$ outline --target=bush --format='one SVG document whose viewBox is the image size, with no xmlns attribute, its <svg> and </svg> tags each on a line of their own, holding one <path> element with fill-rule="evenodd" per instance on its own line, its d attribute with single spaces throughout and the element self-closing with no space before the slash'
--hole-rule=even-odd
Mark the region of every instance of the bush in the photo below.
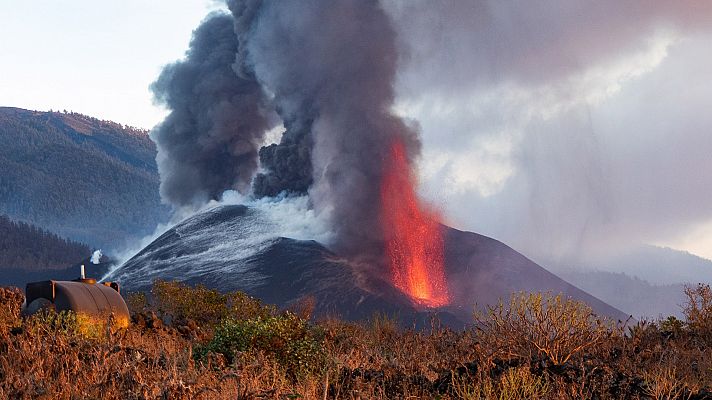
<svg viewBox="0 0 712 400">
<path fill-rule="evenodd" d="M 231 364 L 240 353 L 256 351 L 272 357 L 287 370 L 288 374 L 295 377 L 317 372 L 323 368 L 325 361 L 325 355 L 322 347 L 323 335 L 320 331 L 311 326 L 307 321 L 289 312 L 277 316 L 259 317 L 250 320 L 226 319 L 216 327 L 213 339 L 205 346 L 196 350 L 196 355 L 199 359 L 203 358 L 210 352 L 222 354 Z"/>
<path fill-rule="evenodd" d="M 19 288 L 12 287 L 6 288 L 0 287 L 0 327 L 12 327 L 17 326 L 20 322 L 20 312 L 25 298 L 22 292 Z"/>
<path fill-rule="evenodd" d="M 144 292 L 131 292 L 126 295 L 125 300 L 128 308 L 131 314 L 141 313 L 147 310 L 149 306 L 148 298 Z"/>
<path fill-rule="evenodd" d="M 226 318 L 241 319 L 250 319 L 258 317 L 264 318 L 275 313 L 277 308 L 270 306 L 264 306 L 260 301 L 241 292 L 233 292 L 224 294 L 214 289 L 209 289 L 202 285 L 191 287 L 182 283 L 157 280 L 153 285 L 152 291 L 155 309 L 161 314 L 168 314 L 177 319 L 194 320 L 202 325 L 216 325 Z M 140 295 L 134 295 L 129 298 L 132 309 L 139 312 L 151 308 L 144 297 Z"/>
<path fill-rule="evenodd" d="M 644 371 L 643 376 L 646 386 L 645 394 L 650 398 L 656 400 L 681 399 L 689 399 L 691 391 L 687 384 L 679 377 L 675 366 L 669 367 L 660 366 L 650 371 Z"/>
<path fill-rule="evenodd" d="M 683 311 L 688 327 L 700 337 L 712 340 L 712 290 L 708 284 L 698 284 L 697 288 L 686 286 L 684 292 L 688 299 L 686 304 L 683 307 Z"/>
<path fill-rule="evenodd" d="M 520 368 L 510 369 L 501 376 L 499 384 L 500 394 L 499 398 L 503 400 L 514 400 L 525 399 L 536 400 L 545 398 L 550 389 L 549 384 L 546 378 L 533 375 L 528 368 Z"/>
<path fill-rule="evenodd" d="M 227 296 L 213 289 L 209 289 L 202 285 L 198 285 L 192 288 L 180 282 L 170 282 L 158 280 L 153 283 L 152 291 L 158 311 L 165 314 L 169 314 L 177 318 L 192 319 L 202 323 L 216 323 L 228 316 L 227 301 Z"/>
<path fill-rule="evenodd" d="M 466 376 L 453 379 L 453 394 L 458 398 L 468 400 L 492 399 L 505 400 L 515 400 L 526 399 L 531 400 L 546 399 L 548 394 L 551 390 L 551 385 L 547 376 L 537 376 L 531 373 L 528 367 L 520 367 L 506 370 L 499 378 L 495 379 L 487 374 L 480 373 L 476 376 Z"/>
<path fill-rule="evenodd" d="M 434 398 L 445 399 L 638 399 L 707 398 L 712 390 L 712 346 L 684 323 L 672 318 L 655 322 L 642 321 L 630 327 L 630 335 L 621 335 L 616 327 L 599 321 L 585 305 L 548 294 L 519 294 L 480 317 L 477 329 L 453 330 L 434 325 L 428 330 L 405 329 L 389 316 L 377 313 L 371 321 L 346 322 L 333 318 L 313 324 L 295 313 L 279 313 L 242 293 L 220 295 L 221 303 L 209 298 L 201 303 L 202 289 L 177 284 L 160 293 L 164 310 L 197 314 L 201 304 L 220 309 L 225 318 L 200 335 L 183 334 L 179 323 L 175 329 L 148 329 L 138 323 L 118 332 L 107 330 L 82 331 L 80 314 L 46 312 L 24 319 L 17 318 L 21 298 L 0 290 L 0 303 L 19 324 L 9 329 L 0 329 L 0 399 L 65 399 L 96 398 L 117 399 L 356 398 L 381 399 Z M 705 327 L 704 297 L 708 292 L 704 288 L 690 291 L 697 304 L 687 311 L 691 321 Z M 156 315 L 155 304 L 137 296 L 135 308 Z"/>
<path fill-rule="evenodd" d="M 568 362 L 574 357 L 602 342 L 613 333 L 611 326 L 594 315 L 591 308 L 583 303 L 569 299 L 565 299 L 560 295 L 554 296 L 548 293 L 544 294 L 538 293 L 532 294 L 520 293 L 512 296 L 509 304 L 505 306 L 501 301 L 498 306 L 488 308 L 487 315 L 475 315 L 480 339 L 485 347 L 493 350 L 491 356 L 509 358 L 518 358 L 529 360 L 536 358 L 550 359 L 557 366 Z"/>
<path fill-rule="evenodd" d="M 674 316 L 668 316 L 666 319 L 659 321 L 658 326 L 660 331 L 665 333 L 669 335 L 677 336 L 681 335 L 682 332 L 685 327 L 685 323 Z"/>
<path fill-rule="evenodd" d="M 227 301 L 228 315 L 230 318 L 242 320 L 261 318 L 267 318 L 277 314 L 277 307 L 270 305 L 265 305 L 260 301 L 242 292 L 231 292 L 226 295 Z M 303 319 L 308 319 L 307 317 L 303 317 Z"/>
<path fill-rule="evenodd" d="M 44 336 L 62 336 L 95 340 L 102 340 L 109 336 L 113 330 L 112 322 L 108 316 L 106 320 L 96 317 L 70 311 L 64 311 L 56 312 L 53 308 L 36 313 L 29 317 L 24 325 L 25 329 L 35 335 Z"/>
</svg>

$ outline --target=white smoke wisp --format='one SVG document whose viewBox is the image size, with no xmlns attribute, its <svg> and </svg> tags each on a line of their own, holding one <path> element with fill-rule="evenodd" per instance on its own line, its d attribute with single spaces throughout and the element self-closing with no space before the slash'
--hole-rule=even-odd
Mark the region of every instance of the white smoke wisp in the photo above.
<svg viewBox="0 0 712 400">
<path fill-rule="evenodd" d="M 92 255 L 90 259 L 90 262 L 95 265 L 100 263 L 101 258 L 103 254 L 101 249 L 98 249 L 92 253 Z"/>
<path fill-rule="evenodd" d="M 262 212 L 274 226 L 274 232 L 280 236 L 298 240 L 314 240 L 328 247 L 333 243 L 334 235 L 326 217 L 322 214 L 318 214 L 310 205 L 308 196 L 292 197 L 281 195 L 274 198 L 266 198 L 256 199 L 242 195 L 236 191 L 229 190 L 223 193 L 221 200 L 208 203 L 203 209 L 213 208 L 217 206 L 241 204 Z"/>
</svg>

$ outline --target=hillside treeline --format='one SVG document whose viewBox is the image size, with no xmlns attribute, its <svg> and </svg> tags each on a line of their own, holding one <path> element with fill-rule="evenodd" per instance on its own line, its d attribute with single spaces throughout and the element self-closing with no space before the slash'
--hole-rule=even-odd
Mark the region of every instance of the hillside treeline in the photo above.
<svg viewBox="0 0 712 400">
<path fill-rule="evenodd" d="M 27 223 L 14 221 L 4 215 L 0 215 L 0 268 L 39 269 L 65 268 L 74 264 L 89 256 L 91 251 L 88 246 L 62 238 L 54 234 Z"/>
<path fill-rule="evenodd" d="M 155 160 L 156 147 L 144 131 L 74 113 L 40 112 L 0 107 L 0 212 L 15 219 L 27 221 L 65 237 L 89 243 L 106 249 L 121 247 L 128 239 L 148 234 L 168 211 L 161 205 L 158 191 L 159 181 Z"/>
</svg>

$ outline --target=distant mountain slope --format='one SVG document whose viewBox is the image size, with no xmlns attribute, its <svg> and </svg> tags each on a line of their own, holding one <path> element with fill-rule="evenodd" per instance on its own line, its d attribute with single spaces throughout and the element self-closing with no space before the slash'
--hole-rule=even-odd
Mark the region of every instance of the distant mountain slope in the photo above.
<svg viewBox="0 0 712 400">
<path fill-rule="evenodd" d="M 623 320 L 627 319 L 629 310 L 620 310 L 557 276 L 500 241 L 475 233 L 445 227 L 445 265 L 452 297 L 462 305 L 464 312 L 471 313 L 473 304 L 484 305 L 496 304 L 500 299 L 507 302 L 512 293 L 523 292 L 550 292 L 554 294 L 563 294 L 569 297 L 586 303 L 598 314 Z"/>
<path fill-rule="evenodd" d="M 688 284 L 704 283 L 712 284 L 712 261 L 687 252 L 665 247 L 649 245 L 640 245 L 626 248 L 611 254 L 606 254 L 583 256 L 570 259 L 542 259 L 537 261 L 547 266 L 553 272 L 557 273 L 573 271 L 601 271 L 621 273 L 641 279 L 653 285 Z"/>
<path fill-rule="evenodd" d="M 64 236 L 106 249 L 122 246 L 129 237 L 147 234 L 167 211 L 160 204 L 158 189 L 159 181 L 155 161 L 155 145 L 144 131 L 74 113 L 42 112 L 30 111 L 16 108 L 0 107 L 0 212 L 13 218 L 30 222 Z"/>
<path fill-rule="evenodd" d="M 112 280 L 117 280 L 128 290 L 148 290 L 154 279 L 176 280 L 202 284 L 222 290 L 239 290 L 284 308 L 305 297 L 314 298 L 316 315 L 336 314 L 348 319 L 358 319 L 369 316 L 376 311 L 391 313 L 396 312 L 402 316 L 413 316 L 422 311 L 388 282 L 388 278 L 352 265 L 314 240 L 297 240 L 281 237 L 279 227 L 272 225 L 266 212 L 257 208 L 235 205 L 215 208 L 196 215 L 173 227 L 108 276 Z M 506 302 L 514 291 L 550 291 L 564 294 L 588 303 L 599 314 L 625 319 L 627 315 L 558 278 L 502 243 L 484 236 L 443 227 L 445 231 L 446 270 L 453 304 L 437 310 L 461 322 L 471 322 L 475 304 L 480 306 L 495 303 L 502 297 Z"/>
<path fill-rule="evenodd" d="M 686 252 L 664 247 L 641 245 L 612 254 L 591 256 L 582 259 L 566 260 L 542 260 L 543 265 L 547 265 L 548 269 L 608 303 L 632 313 L 636 317 L 645 316 L 654 318 L 671 315 L 681 316 L 681 306 L 685 299 L 683 291 L 685 285 L 695 285 L 699 283 L 712 284 L 712 261 L 697 256 Z"/>
<path fill-rule="evenodd" d="M 26 223 L 13 221 L 0 214 L 0 271 L 9 268 L 32 270 L 57 269 L 66 268 L 87 257 L 90 253 L 90 248 L 83 244 L 64 239 L 56 235 Z"/>
<path fill-rule="evenodd" d="M 595 296 L 620 309 L 625 310 L 637 318 L 653 319 L 662 318 L 672 315 L 682 319 L 682 307 L 686 301 L 683 284 L 657 285 L 651 284 L 644 280 L 622 273 L 599 271 L 568 271 L 558 273 L 563 278 Z"/>
<path fill-rule="evenodd" d="M 591 261 L 583 266 L 587 269 L 594 269 L 610 271 L 624 272 L 629 275 L 636 276 L 653 284 L 660 285 L 679 283 L 712 283 L 712 261 L 708 260 L 687 252 L 664 247 L 652 246 L 647 245 L 631 249 L 622 254 Z"/>
</svg>

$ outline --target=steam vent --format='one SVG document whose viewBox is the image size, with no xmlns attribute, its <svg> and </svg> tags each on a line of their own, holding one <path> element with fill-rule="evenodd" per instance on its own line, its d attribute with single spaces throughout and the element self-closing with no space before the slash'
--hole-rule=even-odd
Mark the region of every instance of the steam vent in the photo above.
<svg viewBox="0 0 712 400">
<path fill-rule="evenodd" d="M 30 315 L 47 308 L 53 309 L 58 312 L 65 311 L 72 311 L 80 315 L 86 316 L 97 321 L 105 321 L 112 317 L 114 326 L 118 328 L 125 328 L 129 326 L 130 317 L 128 308 L 121 295 L 118 283 L 112 282 L 97 283 L 96 280 L 82 277 L 72 281 L 58 281 L 52 280 L 27 283 L 26 288 L 26 307 L 24 313 Z"/>
</svg>

